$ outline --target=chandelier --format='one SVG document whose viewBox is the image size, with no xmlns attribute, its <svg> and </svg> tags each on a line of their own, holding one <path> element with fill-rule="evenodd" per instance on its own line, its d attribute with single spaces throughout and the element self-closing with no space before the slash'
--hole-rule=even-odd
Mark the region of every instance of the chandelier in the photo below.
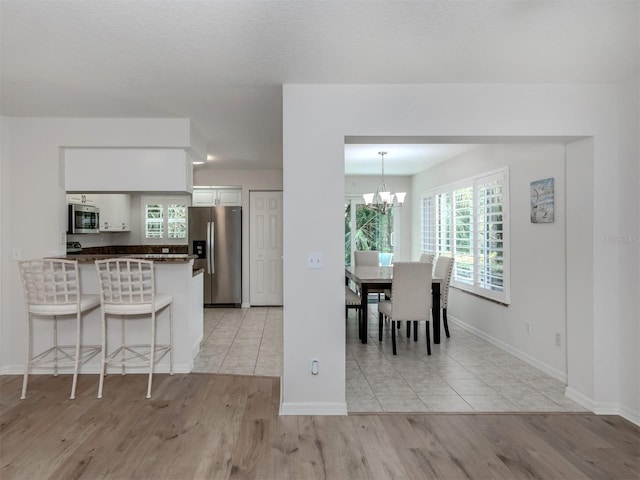
<svg viewBox="0 0 640 480">
<path fill-rule="evenodd" d="M 389 214 L 394 205 L 394 200 L 397 200 L 397 206 L 402 206 L 407 192 L 403 192 L 391 193 L 388 188 L 384 180 L 384 157 L 387 153 L 382 151 L 377 154 L 381 155 L 382 163 L 382 171 L 381 180 L 375 193 L 365 193 L 363 196 L 367 207 L 378 212 L 383 215 Z"/>
</svg>

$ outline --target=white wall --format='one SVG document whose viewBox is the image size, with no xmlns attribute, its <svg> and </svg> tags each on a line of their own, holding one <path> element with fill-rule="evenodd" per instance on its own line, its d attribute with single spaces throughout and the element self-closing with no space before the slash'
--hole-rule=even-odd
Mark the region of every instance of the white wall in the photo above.
<svg viewBox="0 0 640 480">
<path fill-rule="evenodd" d="M 411 176 L 392 176 L 386 175 L 384 179 L 393 192 L 408 192 L 402 208 L 395 208 L 395 214 L 399 220 L 398 230 L 396 232 L 396 241 L 398 242 L 395 248 L 394 261 L 411 261 L 411 212 L 412 206 L 417 200 L 411 190 Z M 345 195 L 361 195 L 368 192 L 375 192 L 380 182 L 380 176 L 347 175 L 345 178 Z"/>
<path fill-rule="evenodd" d="M 284 271 L 284 330 L 285 350 L 282 412 L 287 413 L 306 411 L 328 413 L 340 410 L 345 404 L 344 373 L 345 368 L 342 282 L 343 274 L 343 182 L 336 181 L 344 175 L 343 157 L 344 137 L 349 135 L 498 136 L 546 137 L 553 136 L 594 137 L 592 153 L 594 177 L 592 192 L 593 246 L 578 246 L 586 262 L 593 263 L 593 276 L 577 283 L 582 301 L 591 307 L 593 318 L 594 355 L 585 364 L 575 365 L 581 376 L 593 379 L 594 391 L 583 390 L 581 384 L 574 387 L 584 403 L 597 411 L 610 411 L 612 405 L 640 419 L 639 405 L 621 405 L 620 384 L 625 381 L 637 390 L 639 379 L 621 371 L 621 365 L 637 359 L 628 355 L 621 359 L 615 348 L 621 326 L 618 312 L 637 312 L 636 305 L 620 305 L 625 299 L 618 292 L 622 271 L 631 267 L 619 265 L 619 255 L 601 243 L 600 238 L 608 232 L 619 231 L 620 218 L 610 213 L 617 211 L 620 201 L 618 197 L 620 157 L 618 123 L 617 88 L 605 85 L 444 85 L 285 85 L 283 89 L 284 240 L 285 248 Z M 307 270 L 305 260 L 307 251 L 324 252 L 324 270 Z M 311 355 L 321 359 L 321 374 L 313 377 L 307 369 Z M 567 270 L 567 285 L 576 283 L 575 272 Z M 575 386 L 569 369 L 568 387 Z M 399 115 L 388 115 L 388 111 L 403 112 Z M 588 350 L 592 345 L 575 345 Z M 638 189 L 637 177 L 632 185 Z"/>
<path fill-rule="evenodd" d="M 23 298 L 17 266 L 12 257 L 13 250 L 18 248 L 23 258 L 35 258 L 50 255 L 64 254 L 66 250 L 67 213 L 64 180 L 63 147 L 147 147 L 191 149 L 190 119 L 120 119 L 60 118 L 5 118 L 0 125 L 2 129 L 2 205 L 0 211 L 2 215 L 2 240 L 1 249 L 2 281 L 0 295 L 1 312 L 0 327 L 2 334 L 0 341 L 0 374 L 7 365 L 24 363 L 25 316 Z"/>
<path fill-rule="evenodd" d="M 10 123 L 6 117 L 0 117 L 0 253 L 0 293 L 7 291 L 10 282 L 12 278 L 11 274 L 13 269 L 10 262 L 9 235 L 9 220 L 11 201 L 9 186 L 10 186 L 10 146 L 11 132 Z M 10 303 L 4 301 L 4 295 L 0 299 L 0 319 L 9 318 Z M 0 347 L 2 347 L 1 338 L 7 338 L 10 333 L 11 329 L 5 322 L 0 321 Z M 7 352 L 4 348 L 0 348 L 0 366 L 7 364 L 8 357 Z"/>
<path fill-rule="evenodd" d="M 640 403 L 640 380 L 633 382 L 626 379 L 640 379 L 640 298 L 638 294 L 640 282 L 640 180 L 640 78 L 636 75 L 620 85 L 618 103 L 620 108 L 619 125 L 622 132 L 620 150 L 620 165 L 618 177 L 617 202 L 617 213 L 619 220 L 619 230 L 611 234 L 606 240 L 608 247 L 617 253 L 617 263 L 621 266 L 620 277 L 620 324 L 619 345 L 621 372 L 620 391 L 621 403 L 627 411 L 627 416 L 637 415 Z"/>
<path fill-rule="evenodd" d="M 282 191 L 282 170 L 277 169 L 271 170 L 219 170 L 199 167 L 194 170 L 194 186 L 231 186 L 242 187 L 242 202 L 243 210 L 242 227 L 243 231 L 242 248 L 242 306 L 247 308 L 250 304 L 250 276 L 249 207 L 249 192 L 261 190 Z"/>
<path fill-rule="evenodd" d="M 593 401 L 594 395 L 594 383 L 595 379 L 592 369 L 586 369 L 583 365 L 590 365 L 594 361 L 595 333 L 593 302 L 585 301 L 587 294 L 594 296 L 594 263 L 591 259 L 594 251 L 594 220 L 593 216 L 594 200 L 590 195 L 594 188 L 594 138 L 589 138 L 567 144 L 566 210 L 567 236 L 567 256 L 566 265 L 568 276 L 572 280 L 567 282 L 567 334 L 568 376 L 571 380 L 567 393 L 577 400 Z"/>
<path fill-rule="evenodd" d="M 456 289 L 450 291 L 449 317 L 538 367 L 562 381 L 566 381 L 566 354 L 565 187 L 565 144 L 510 144 L 506 145 L 483 145 L 414 176 L 412 191 L 417 199 L 431 189 L 479 174 L 509 166 L 510 218 L 510 290 L 511 302 L 509 306 L 500 305 L 477 297 Z M 555 222 L 546 224 L 534 224 L 530 222 L 529 185 L 532 180 L 554 177 L 555 201 Z M 421 235 L 421 202 L 415 201 L 413 209 L 413 257 L 420 255 Z M 560 347 L 555 346 L 555 333 L 560 333 L 562 338 Z M 531 324 L 531 333 L 527 334 L 526 323 Z"/>
</svg>

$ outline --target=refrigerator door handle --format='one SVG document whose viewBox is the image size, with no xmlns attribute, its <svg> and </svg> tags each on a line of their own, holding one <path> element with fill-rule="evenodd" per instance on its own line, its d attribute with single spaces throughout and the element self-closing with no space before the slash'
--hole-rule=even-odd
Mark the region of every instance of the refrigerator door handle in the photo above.
<svg viewBox="0 0 640 480">
<path fill-rule="evenodd" d="M 213 274 L 215 273 L 215 264 L 214 260 L 215 246 L 215 222 L 207 222 L 207 263 L 208 273 Z"/>
</svg>

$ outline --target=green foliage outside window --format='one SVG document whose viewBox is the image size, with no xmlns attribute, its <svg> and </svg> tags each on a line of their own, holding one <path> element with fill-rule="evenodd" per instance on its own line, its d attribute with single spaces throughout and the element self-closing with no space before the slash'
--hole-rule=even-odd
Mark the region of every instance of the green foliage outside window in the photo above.
<svg viewBox="0 0 640 480">
<path fill-rule="evenodd" d="M 382 253 L 393 253 L 393 248 L 391 239 L 393 231 L 393 210 L 385 216 L 373 210 L 368 208 L 363 204 L 358 204 L 347 202 L 345 205 L 345 265 L 351 265 L 351 250 L 352 234 L 354 235 L 355 241 L 355 250 L 369 250 L 378 251 Z M 351 221 L 351 209 L 355 207 L 356 218 L 355 225 L 356 223 L 355 233 L 352 232 Z"/>
</svg>

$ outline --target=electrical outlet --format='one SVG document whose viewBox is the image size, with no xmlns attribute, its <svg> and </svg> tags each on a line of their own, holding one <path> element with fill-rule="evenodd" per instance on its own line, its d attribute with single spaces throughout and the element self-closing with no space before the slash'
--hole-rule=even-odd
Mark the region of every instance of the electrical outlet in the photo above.
<svg viewBox="0 0 640 480">
<path fill-rule="evenodd" d="M 312 359 L 310 362 L 310 370 L 313 375 L 318 375 L 319 371 L 319 361 L 316 359 Z"/>
<path fill-rule="evenodd" d="M 531 334 L 532 329 L 530 321 L 525 323 L 526 328 L 526 332 L 527 334 Z"/>
<path fill-rule="evenodd" d="M 555 345 L 559 347 L 561 346 L 561 337 L 560 333 L 555 333 Z"/>
<path fill-rule="evenodd" d="M 162 253 L 164 254 L 168 254 L 170 250 L 169 248 L 162 248 Z"/>
<path fill-rule="evenodd" d="M 14 248 L 12 252 L 12 259 L 17 261 L 21 260 L 22 257 L 20 248 Z"/>
<path fill-rule="evenodd" d="M 307 268 L 310 269 L 319 269 L 323 268 L 323 261 L 322 254 L 320 253 L 308 253 L 307 256 Z"/>
</svg>

